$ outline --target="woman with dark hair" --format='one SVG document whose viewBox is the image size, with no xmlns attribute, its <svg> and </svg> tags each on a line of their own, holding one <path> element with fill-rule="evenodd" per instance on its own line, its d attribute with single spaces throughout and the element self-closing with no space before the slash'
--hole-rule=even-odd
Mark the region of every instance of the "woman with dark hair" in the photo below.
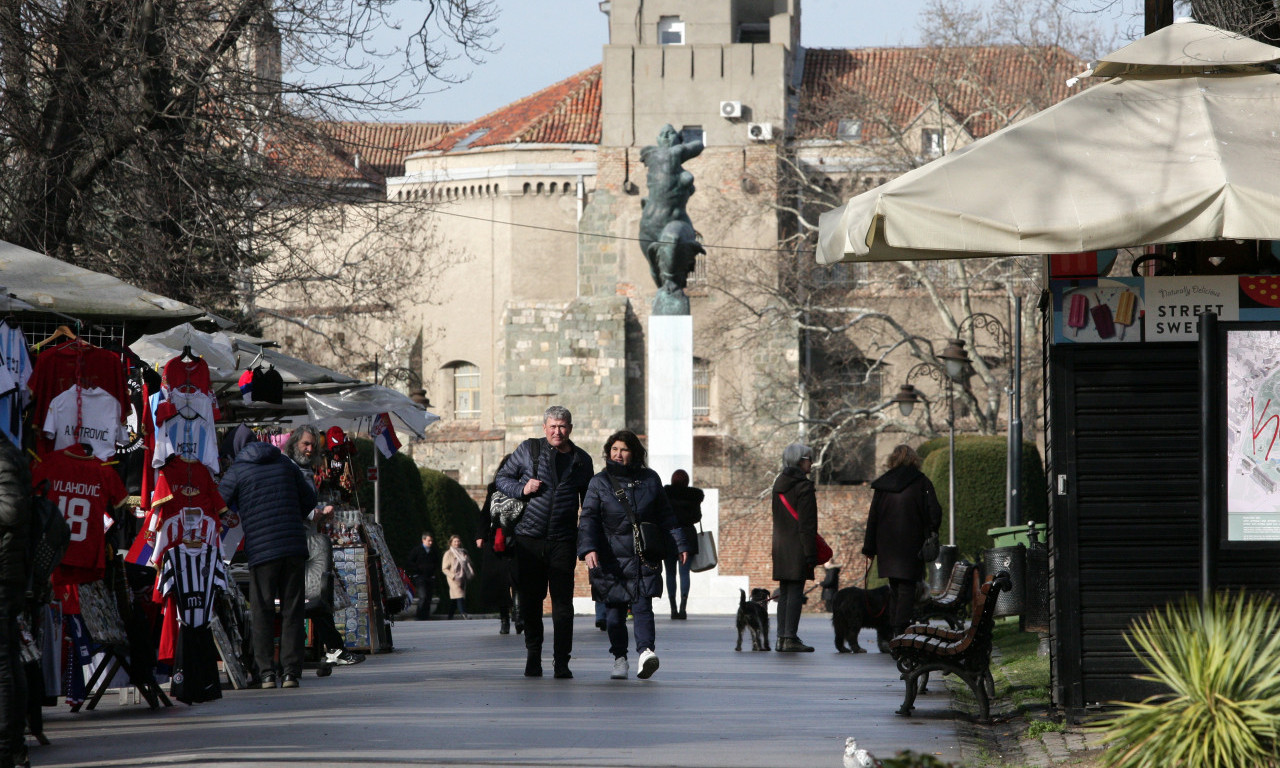
<svg viewBox="0 0 1280 768">
<path fill-rule="evenodd" d="M 655 650 L 656 632 L 651 600 L 662 595 L 662 557 L 649 561 L 638 553 L 634 527 L 641 522 L 653 523 L 669 532 L 675 543 L 680 561 L 688 562 L 688 543 L 663 489 L 660 477 L 645 465 L 646 451 L 635 434 L 624 430 L 610 436 L 604 446 L 605 469 L 595 475 L 589 483 L 579 520 L 578 555 L 587 566 L 592 588 L 592 598 L 606 604 L 606 627 L 614 660 L 611 679 L 626 679 L 629 671 L 626 617 L 629 608 L 634 618 L 635 643 L 639 658 L 638 678 L 647 679 L 658 669 L 659 660 Z"/>
<path fill-rule="evenodd" d="M 513 622 L 517 635 L 524 631 L 516 599 L 517 573 L 514 552 L 514 527 L 502 527 L 492 516 L 491 510 L 493 494 L 498 488 L 492 479 L 486 490 L 486 495 L 476 530 L 485 532 L 476 542 L 481 559 L 482 588 L 487 602 L 498 607 L 500 623 L 499 634 L 509 634 Z M 499 463 L 497 471 L 501 471 L 512 455 L 508 453 Z"/>
<path fill-rule="evenodd" d="M 869 569 L 871 558 L 879 558 L 878 574 L 890 582 L 889 623 L 894 636 L 900 634 L 910 622 L 916 592 L 923 575 L 924 563 L 919 554 L 923 543 L 929 534 L 938 530 L 941 520 L 941 510 L 934 487 L 928 477 L 920 471 L 921 457 L 910 447 L 901 443 L 893 449 L 886 463 L 886 471 L 871 483 L 873 494 L 862 551 Z"/>
<path fill-rule="evenodd" d="M 691 486 L 688 473 L 681 468 L 672 472 L 671 483 L 663 487 L 689 544 L 690 558 L 698 553 L 696 524 L 702 520 L 701 504 L 705 495 L 702 489 Z M 673 548 L 665 558 L 666 585 L 671 609 L 671 617 L 674 621 L 687 619 L 686 607 L 690 585 L 690 571 L 688 562 L 680 562 Z M 677 605 L 677 592 L 679 601 Z"/>
</svg>

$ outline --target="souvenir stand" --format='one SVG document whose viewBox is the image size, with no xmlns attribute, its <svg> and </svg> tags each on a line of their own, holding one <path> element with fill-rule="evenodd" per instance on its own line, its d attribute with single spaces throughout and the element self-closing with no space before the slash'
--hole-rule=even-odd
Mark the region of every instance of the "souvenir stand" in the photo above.
<svg viewBox="0 0 1280 768">
<path fill-rule="evenodd" d="M 0 426 L 31 462 L 35 498 L 32 524 L 47 531 L 60 517 L 71 537 L 65 553 L 38 547 L 32 569 L 31 589 L 36 610 L 20 619 L 23 661 L 32 696 L 49 705 L 64 697 L 71 710 L 92 709 L 109 686 L 131 683 L 151 708 L 172 705 L 153 675 L 154 655 L 145 618 L 139 611 L 116 548 L 126 546 L 133 529 L 138 439 L 137 421 L 141 365 L 125 346 L 132 338 L 204 316 L 203 310 L 137 288 L 109 276 L 83 269 L 1 241 L 0 260 L 4 266 L 0 305 L 7 314 L 0 323 Z M 32 732 L 42 741 L 39 722 L 31 722 Z M 121 669 L 127 673 L 127 682 L 115 680 Z"/>
</svg>

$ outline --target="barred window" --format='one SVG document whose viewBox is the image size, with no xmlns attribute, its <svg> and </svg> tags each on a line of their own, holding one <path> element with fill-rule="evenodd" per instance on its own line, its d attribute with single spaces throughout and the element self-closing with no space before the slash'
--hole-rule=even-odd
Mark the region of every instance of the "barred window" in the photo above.
<svg viewBox="0 0 1280 768">
<path fill-rule="evenodd" d="M 476 365 L 468 363 L 459 363 L 454 366 L 454 417 L 458 419 L 476 420 L 480 418 L 480 369 Z"/>
<path fill-rule="evenodd" d="M 692 415 L 696 418 L 701 417 L 707 419 L 710 415 L 710 386 L 711 378 L 709 361 L 695 357 L 693 361 L 692 393 L 693 399 Z"/>
</svg>

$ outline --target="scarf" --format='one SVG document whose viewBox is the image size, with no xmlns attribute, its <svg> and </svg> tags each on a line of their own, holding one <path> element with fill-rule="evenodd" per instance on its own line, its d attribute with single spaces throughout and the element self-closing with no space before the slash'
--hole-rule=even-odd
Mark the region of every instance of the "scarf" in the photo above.
<svg viewBox="0 0 1280 768">
<path fill-rule="evenodd" d="M 450 550 L 454 558 L 453 567 L 453 575 L 456 580 L 461 581 L 466 578 L 466 571 L 469 565 L 469 559 L 466 551 L 459 547 L 451 547 Z"/>
</svg>

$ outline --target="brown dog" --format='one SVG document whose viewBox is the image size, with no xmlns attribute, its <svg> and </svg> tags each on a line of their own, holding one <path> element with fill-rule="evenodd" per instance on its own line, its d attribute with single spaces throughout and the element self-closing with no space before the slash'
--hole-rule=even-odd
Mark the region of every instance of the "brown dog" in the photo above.
<svg viewBox="0 0 1280 768">
<path fill-rule="evenodd" d="M 750 631 L 752 651 L 769 651 L 769 619 L 767 605 L 770 595 L 767 589 L 756 588 L 751 590 L 751 600 L 747 599 L 746 593 L 740 589 L 740 600 L 736 620 L 738 636 L 735 651 L 742 651 L 742 637 L 744 629 Z"/>
</svg>

